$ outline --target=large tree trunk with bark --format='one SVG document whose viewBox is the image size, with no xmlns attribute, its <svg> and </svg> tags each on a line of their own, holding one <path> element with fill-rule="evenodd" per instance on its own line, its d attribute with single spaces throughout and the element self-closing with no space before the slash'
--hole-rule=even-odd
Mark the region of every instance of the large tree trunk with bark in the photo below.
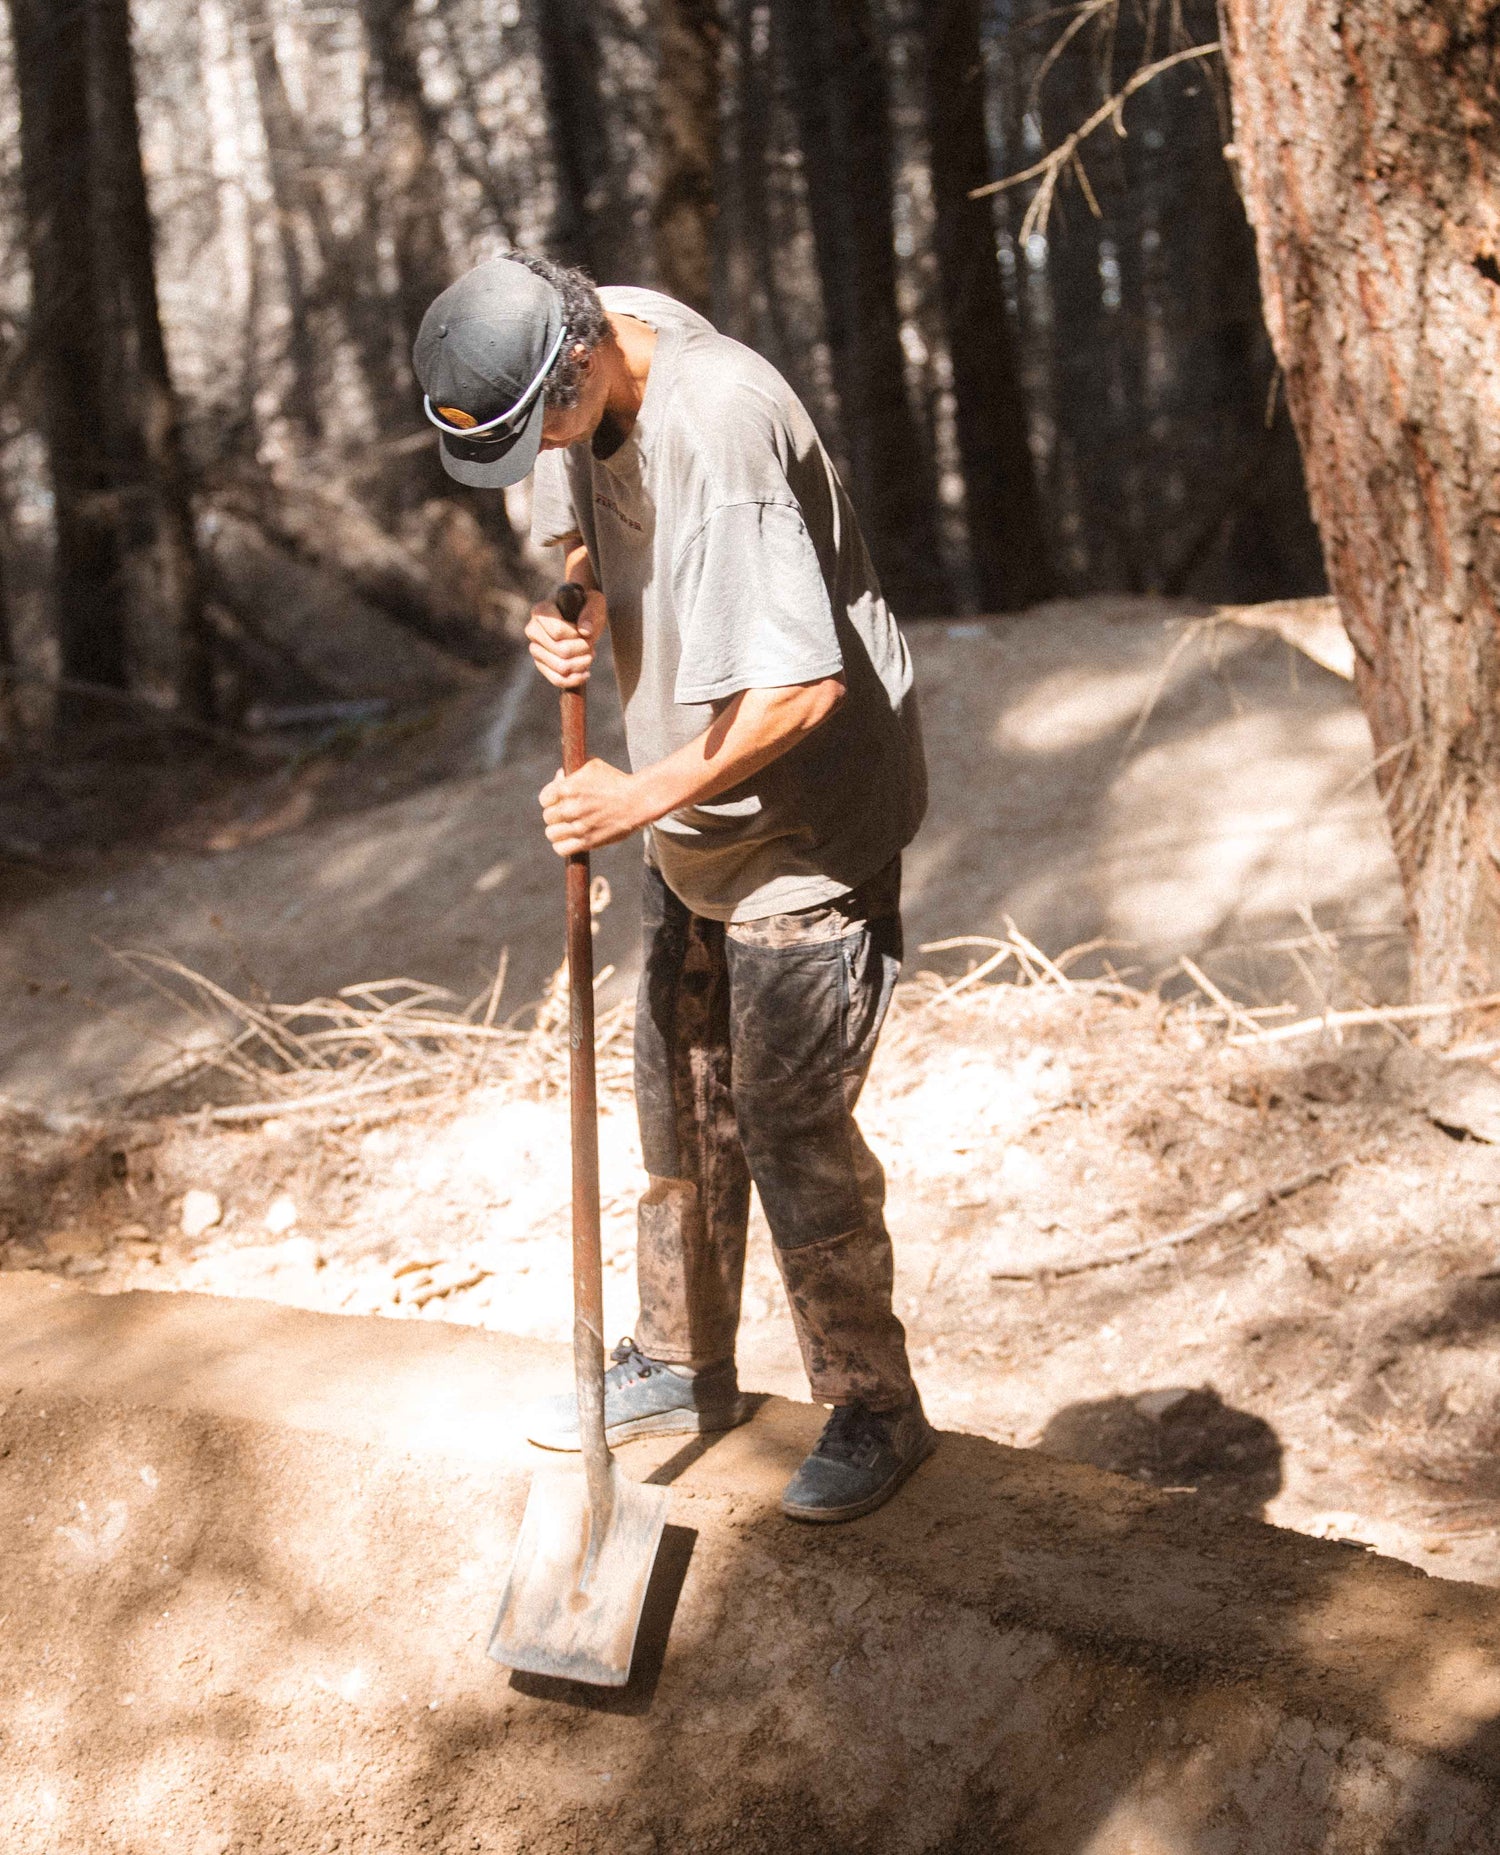
<svg viewBox="0 0 1500 1855">
<path fill-rule="evenodd" d="M 102 440 L 107 418 L 95 244 L 87 234 L 93 207 L 93 150 L 86 104 L 91 89 L 87 0 L 9 0 L 21 114 L 22 203 L 32 284 L 29 342 L 54 498 L 55 555 L 53 585 L 62 676 L 69 682 L 125 688 L 127 615 L 108 456 Z M 63 725 L 82 717 L 67 698 L 58 707 Z"/>
<path fill-rule="evenodd" d="M 968 193 L 990 181 L 979 0 L 933 0 L 927 11 L 926 62 L 927 123 L 933 186 L 935 252 L 953 376 L 957 443 L 964 475 L 971 552 L 981 602 L 989 611 L 1017 610 L 1046 596 L 1051 584 L 1044 525 L 1028 438 L 1027 411 L 1019 383 L 1012 333 L 997 256 L 996 230 L 991 200 L 971 200 Z"/>
<path fill-rule="evenodd" d="M 951 609 L 952 593 L 939 551 L 935 472 L 929 448 L 911 404 L 903 354 L 893 238 L 892 150 L 884 50 L 868 0 L 775 0 L 776 31 L 801 143 L 833 380 L 841 412 L 852 494 L 886 592 L 900 611 L 911 617 Z"/>
<path fill-rule="evenodd" d="M 1243 194 L 1257 237 L 1267 323 L 1283 370 L 1330 574 L 1357 655 L 1356 687 L 1369 718 L 1413 935 L 1413 994 L 1423 1000 L 1500 990 L 1500 542 L 1496 494 L 1500 466 L 1500 0 L 1236 0 L 1223 0 Z"/>
</svg>

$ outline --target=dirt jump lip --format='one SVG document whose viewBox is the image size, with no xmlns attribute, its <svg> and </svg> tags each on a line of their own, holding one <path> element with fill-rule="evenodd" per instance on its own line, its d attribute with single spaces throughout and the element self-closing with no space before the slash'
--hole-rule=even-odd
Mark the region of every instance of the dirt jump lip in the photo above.
<svg viewBox="0 0 1500 1855">
<path fill-rule="evenodd" d="M 493 1603 L 521 1515 L 528 1457 L 513 1428 L 520 1404 L 567 1375 L 563 1351 L 428 1323 L 413 1326 L 182 1295 L 94 1296 L 24 1275 L 0 1276 L 0 1612 L 26 1621 L 0 1648 L 4 1846 L 119 1855 L 313 1851 L 474 1848 L 508 1852 L 675 1845 L 924 1852 L 983 1836 L 1030 1855 L 1214 1848 L 1263 1855 L 1339 1847 L 1488 1851 L 1500 1818 L 1500 1596 L 1345 1547 L 1224 1515 L 1089 1468 L 952 1434 L 897 1501 L 845 1529 L 797 1529 L 774 1513 L 776 1492 L 817 1431 L 820 1412 L 775 1398 L 709 1449 L 684 1452 L 670 1437 L 631 1446 L 630 1475 L 671 1474 L 679 1532 L 696 1535 L 664 1661 L 609 1703 L 499 1671 L 483 1654 Z"/>
</svg>

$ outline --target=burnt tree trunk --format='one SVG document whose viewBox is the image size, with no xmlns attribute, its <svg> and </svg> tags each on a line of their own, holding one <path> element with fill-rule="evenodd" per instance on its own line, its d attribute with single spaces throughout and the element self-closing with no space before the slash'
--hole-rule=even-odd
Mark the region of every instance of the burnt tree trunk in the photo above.
<svg viewBox="0 0 1500 1855">
<path fill-rule="evenodd" d="M 933 0 L 926 13 L 926 112 L 933 187 L 935 253 L 952 369 L 957 444 L 965 482 L 971 554 L 981 602 L 987 610 L 1016 610 L 1045 597 L 1051 587 L 1044 523 L 1028 439 L 1027 412 L 1018 377 L 1014 343 L 998 261 L 993 207 L 989 200 L 970 200 L 968 192 L 990 180 L 978 0 Z"/>
<path fill-rule="evenodd" d="M 901 611 L 913 616 L 952 608 L 952 592 L 939 551 L 935 469 L 909 395 L 901 336 L 893 231 L 892 150 L 884 50 L 867 0 L 775 0 L 775 27 L 800 139 L 835 394 L 839 402 L 853 498 L 886 593 Z"/>
<path fill-rule="evenodd" d="M 53 588 L 62 677 L 123 690 L 127 681 L 127 615 L 108 460 L 100 440 L 107 421 L 94 241 L 78 233 L 90 223 L 93 195 L 93 152 L 84 100 L 91 94 L 86 0 L 9 0 L 21 118 L 22 205 L 31 278 L 30 338 L 35 384 L 54 497 L 55 554 Z M 65 725 L 82 718 L 76 700 L 62 698 L 58 718 Z"/>
<path fill-rule="evenodd" d="M 105 260 L 99 275 L 112 380 L 106 426 L 115 456 L 113 492 L 118 511 L 121 563 L 135 609 L 134 629 L 142 662 L 160 666 L 163 691 L 184 711 L 206 721 L 213 713 L 213 668 L 196 544 L 190 478 L 183 445 L 180 412 L 163 337 L 155 270 L 155 234 L 143 171 L 128 0 L 92 0 L 90 14 L 97 248 Z"/>
<path fill-rule="evenodd" d="M 1494 489 L 1500 477 L 1500 221 L 1500 0 L 1369 0 L 1357 9 L 1335 0 L 1224 0 L 1224 21 L 1243 194 L 1256 232 L 1267 323 L 1283 370 L 1331 580 L 1356 652 L 1356 685 L 1370 723 L 1413 936 L 1412 992 L 1421 1000 L 1500 990 L 1500 540 Z"/>
<path fill-rule="evenodd" d="M 656 0 L 658 169 L 651 217 L 657 274 L 663 290 L 707 316 L 712 310 L 712 265 L 719 116 L 721 25 L 717 0 Z"/>
</svg>

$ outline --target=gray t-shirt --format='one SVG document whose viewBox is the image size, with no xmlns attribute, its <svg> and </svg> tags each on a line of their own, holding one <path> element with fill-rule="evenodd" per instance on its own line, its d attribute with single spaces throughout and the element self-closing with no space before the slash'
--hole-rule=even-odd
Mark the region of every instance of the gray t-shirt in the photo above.
<svg viewBox="0 0 1500 1855">
<path fill-rule="evenodd" d="M 717 705 L 738 692 L 844 677 L 846 696 L 823 727 L 762 771 L 711 801 L 670 815 L 652 826 L 648 847 L 667 884 L 698 915 L 746 921 L 821 904 L 859 885 L 910 843 L 926 809 L 926 781 L 909 654 L 881 592 L 845 492 L 803 406 L 771 365 L 679 303 L 652 291 L 610 286 L 600 292 L 606 308 L 653 326 L 658 335 L 640 414 L 627 441 L 606 461 L 582 444 L 540 455 L 534 479 L 533 537 L 544 546 L 581 533 L 606 601 L 632 768 L 652 765 L 705 731 Z"/>
</svg>

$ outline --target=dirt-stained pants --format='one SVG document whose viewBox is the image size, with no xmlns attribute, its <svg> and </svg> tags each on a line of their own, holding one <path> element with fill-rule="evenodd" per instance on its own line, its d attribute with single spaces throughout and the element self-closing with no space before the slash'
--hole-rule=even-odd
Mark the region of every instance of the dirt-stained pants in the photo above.
<svg viewBox="0 0 1500 1855">
<path fill-rule="evenodd" d="M 879 1411 L 902 1405 L 913 1391 L 903 1329 L 892 1309 L 893 1257 L 883 1215 L 885 1179 L 852 1116 L 893 991 L 901 956 L 899 860 L 858 890 L 826 906 L 730 926 L 692 914 L 648 864 L 645 874 L 644 959 L 635 1032 L 635 1084 L 645 1163 L 651 1181 L 638 1212 L 639 1321 L 635 1338 L 647 1356 L 701 1367 L 733 1357 L 739 1317 L 751 1179 L 760 1193 L 814 1398 L 829 1404 L 862 1402 Z"/>
</svg>

